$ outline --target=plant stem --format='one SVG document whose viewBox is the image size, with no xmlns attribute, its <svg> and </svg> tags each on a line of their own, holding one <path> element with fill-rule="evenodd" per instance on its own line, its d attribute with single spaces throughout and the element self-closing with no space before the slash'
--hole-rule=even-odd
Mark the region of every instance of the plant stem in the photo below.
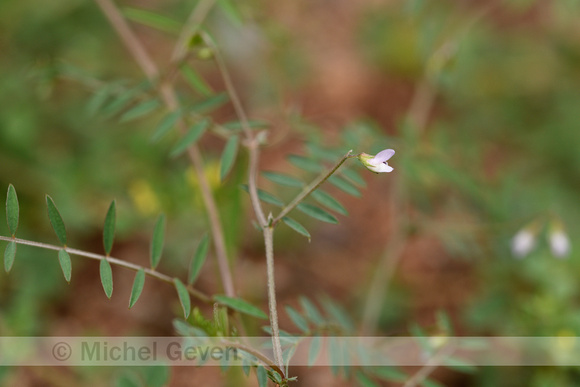
<svg viewBox="0 0 580 387">
<path fill-rule="evenodd" d="M 265 243 L 267 270 L 267 280 L 270 324 L 272 329 L 272 339 L 274 355 L 274 359 L 277 365 L 281 369 L 283 369 L 283 361 L 279 330 L 275 286 L 274 257 L 273 242 L 273 225 L 268 226 L 263 228 L 263 234 Z"/>
<path fill-rule="evenodd" d="M 249 153 L 248 180 L 248 185 L 250 197 L 253 209 L 259 223 L 262 228 L 268 224 L 258 195 L 257 180 L 257 172 L 259 164 L 259 144 L 257 138 L 252 132 L 248 123 L 247 116 L 235 88 L 223 57 L 217 45 L 208 34 L 203 34 L 204 40 L 212 50 L 214 54 L 216 64 L 222 76 L 224 83 L 242 127 L 246 139 L 245 143 Z"/>
<path fill-rule="evenodd" d="M 18 244 L 37 247 L 49 250 L 59 251 L 63 249 L 69 253 L 75 255 L 97 260 L 101 260 L 106 259 L 109 263 L 135 271 L 143 270 L 148 275 L 170 284 L 174 283 L 174 277 L 169 276 L 158 272 L 152 269 L 148 268 L 116 258 L 109 256 L 102 255 L 68 247 L 58 246 L 24 239 L 0 236 L 0 239 L 8 242 L 14 242 Z M 188 290 L 191 295 L 206 303 L 213 302 L 212 298 L 188 285 Z"/>
<path fill-rule="evenodd" d="M 322 173 L 319 177 L 314 180 L 308 185 L 287 205 L 282 209 L 279 215 L 275 218 L 270 223 L 272 227 L 282 220 L 282 218 L 290 212 L 303 200 L 311 193 L 319 187 L 323 183 L 349 158 L 356 157 L 356 156 L 351 155 L 353 150 L 349 150 L 329 171 Z"/>
<path fill-rule="evenodd" d="M 217 260 L 223 287 L 227 296 L 236 297 L 232 275 L 229 266 L 225 244 L 225 240 L 217 206 L 204 170 L 202 154 L 196 144 L 192 144 L 188 149 L 188 155 L 191 160 L 199 182 L 202 199 L 206 208 L 213 237 Z M 145 49 L 113 2 L 109 0 L 95 0 L 107 18 L 119 35 L 121 39 L 149 80 L 156 81 L 159 76 L 159 70 L 154 61 L 150 58 Z M 179 102 L 175 91 L 170 83 L 162 82 L 159 87 L 159 91 L 168 109 L 175 112 L 179 107 Z M 182 132 L 188 129 L 186 123 L 181 117 L 178 124 Z"/>
</svg>

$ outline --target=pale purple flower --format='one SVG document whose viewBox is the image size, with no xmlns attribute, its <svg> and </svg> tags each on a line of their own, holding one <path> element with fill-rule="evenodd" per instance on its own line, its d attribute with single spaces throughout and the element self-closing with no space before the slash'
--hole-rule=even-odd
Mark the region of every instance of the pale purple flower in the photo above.
<svg viewBox="0 0 580 387">
<path fill-rule="evenodd" d="M 373 172 L 378 173 L 390 172 L 394 170 L 387 162 L 396 152 L 392 149 L 386 149 L 373 156 L 365 153 L 361 153 L 358 157 L 365 167 Z"/>
<path fill-rule="evenodd" d="M 549 236 L 549 240 L 550 248 L 552 253 L 555 257 L 562 258 L 568 255 L 570 251 L 570 242 L 567 235 L 564 231 L 560 230 L 556 230 L 551 232 Z"/>
<path fill-rule="evenodd" d="M 512 254 L 517 258 L 523 258 L 527 255 L 534 249 L 536 242 L 536 236 L 533 232 L 528 229 L 521 229 L 512 239 L 511 244 Z"/>
</svg>

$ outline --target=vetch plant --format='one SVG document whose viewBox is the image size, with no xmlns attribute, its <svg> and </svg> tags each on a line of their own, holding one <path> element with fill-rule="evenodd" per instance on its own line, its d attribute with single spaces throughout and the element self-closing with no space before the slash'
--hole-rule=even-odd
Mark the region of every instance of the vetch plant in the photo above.
<svg viewBox="0 0 580 387">
<path fill-rule="evenodd" d="M 203 0 L 198 3 L 180 32 L 167 68 L 160 68 L 112 0 L 95 0 L 144 74 L 145 80 L 107 82 L 100 80 L 79 78 L 80 83 L 92 88 L 98 84 L 88 104 L 90 113 L 127 125 L 139 120 L 157 122 L 150 138 L 152 146 L 163 148 L 165 141 L 171 143 L 166 152 L 169 159 L 187 156 L 197 179 L 199 192 L 208 220 L 208 231 L 200 237 L 186 274 L 168 275 L 160 269 L 165 253 L 166 228 L 171 219 L 163 213 L 159 215 L 151 232 L 148 267 L 132 263 L 112 255 L 116 231 L 117 201 L 111 202 L 105 215 L 102 238 L 104 254 L 95 253 L 69 247 L 65 222 L 52 196 L 45 196 L 49 220 L 59 243 L 49 244 L 16 237 L 19 221 L 20 207 L 15 187 L 9 184 L 6 201 L 6 212 L 9 234 L 0 238 L 8 243 L 4 255 L 4 267 L 8 273 L 15 263 L 18 245 L 26 245 L 55 251 L 66 282 L 71 282 L 74 264 L 71 256 L 83 257 L 99 261 L 99 276 L 106 298 L 112 298 L 114 288 L 113 266 L 133 270 L 135 274 L 128 303 L 130 309 L 139 301 L 148 277 L 162 281 L 173 287 L 184 317 L 173 322 L 178 334 L 200 337 L 220 337 L 248 354 L 248 363 L 244 370 L 254 369 L 260 385 L 265 387 L 268 378 L 282 386 L 295 379 L 287 367 L 293 352 L 282 343 L 303 336 L 356 334 L 355 323 L 340 306 L 329 299 L 321 299 L 322 311 L 307 298 L 300 298 L 301 311 L 286 306 L 286 315 L 302 333 L 294 335 L 281 331 L 276 290 L 274 233 L 282 223 L 310 240 L 311 235 L 307 228 L 292 217 L 298 211 L 314 219 L 331 224 L 339 223 L 335 214 L 348 215 L 345 206 L 331 194 L 333 188 L 359 198 L 366 183 L 357 171 L 344 165 L 348 159 L 356 158 L 373 173 L 390 173 L 395 169 L 387 163 L 396 152 L 386 148 L 375 155 L 353 152 L 358 148 L 364 149 L 370 141 L 356 136 L 333 148 L 322 147 L 320 139 L 307 142 L 307 155 L 289 155 L 288 161 L 304 172 L 300 177 L 272 171 L 260 171 L 260 155 L 267 143 L 269 124 L 249 119 L 234 85 L 219 45 L 209 29 L 201 27 L 213 5 L 232 10 L 230 3 Z M 222 146 L 219 161 L 219 180 L 223 183 L 234 174 L 240 174 L 247 182 L 240 188 L 248 192 L 257 228 L 263 237 L 266 266 L 268 313 L 245 299 L 236 288 L 231 264 L 218 202 L 207 175 L 206 149 L 201 145 L 205 136 L 210 136 Z M 249 347 L 237 337 L 246 329 L 238 314 L 260 321 L 268 319 L 269 323 L 264 329 L 272 338 L 273 360 L 258 349 Z M 223 294 L 206 294 L 196 286 L 210 253 L 210 248 L 214 253 Z M 223 81 L 224 92 L 215 92 L 194 68 L 201 56 L 203 60 L 212 60 Z M 401 380 L 406 374 L 362 369 L 356 369 L 355 379 L 362 385 L 371 385 L 372 380 Z M 259 187 L 260 176 L 275 184 L 297 190 L 290 199 L 284 200 Z M 213 111 L 230 102 L 237 117 L 234 121 L 223 122 Z M 150 13 L 128 12 L 134 18 L 153 23 L 167 20 Z M 243 152 L 248 158 L 244 169 L 234 168 Z M 214 310 L 211 316 L 204 316 L 199 307 L 205 303 Z M 408 382 L 409 386 L 422 382 L 426 375 L 419 373 Z M 349 356 L 348 348 L 339 348 L 329 356 Z M 319 338 L 312 341 L 311 352 L 315 355 L 321 344 Z M 376 136 L 368 136 L 376 143 Z M 330 345 L 339 345 L 330 339 Z"/>
</svg>

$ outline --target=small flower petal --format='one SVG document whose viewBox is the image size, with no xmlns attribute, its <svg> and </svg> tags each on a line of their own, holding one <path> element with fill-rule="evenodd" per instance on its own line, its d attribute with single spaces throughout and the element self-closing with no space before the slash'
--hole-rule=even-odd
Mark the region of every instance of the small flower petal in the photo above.
<svg viewBox="0 0 580 387">
<path fill-rule="evenodd" d="M 530 231 L 526 229 L 522 229 L 512 239 L 511 247 L 512 249 L 512 254 L 517 258 L 523 258 L 531 252 L 535 246 L 536 238 L 534 234 Z"/>
<path fill-rule="evenodd" d="M 562 231 L 555 231 L 549 234 L 549 242 L 551 251 L 554 256 L 558 258 L 562 258 L 568 255 L 570 251 L 570 242 L 566 234 Z"/>
<path fill-rule="evenodd" d="M 396 152 L 392 149 L 385 149 L 377 154 L 373 159 L 369 160 L 372 163 L 381 163 L 385 162 L 391 158 L 395 153 Z"/>
</svg>

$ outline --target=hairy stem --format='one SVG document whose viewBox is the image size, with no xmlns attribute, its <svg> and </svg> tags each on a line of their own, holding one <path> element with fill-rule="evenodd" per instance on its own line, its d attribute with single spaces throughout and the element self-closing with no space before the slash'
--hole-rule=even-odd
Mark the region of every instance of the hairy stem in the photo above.
<svg viewBox="0 0 580 387">
<path fill-rule="evenodd" d="M 45 243 L 10 237 L 0 236 L 0 239 L 8 242 L 14 242 L 18 244 L 31 246 L 49 250 L 60 251 L 62 248 L 70 254 L 97 260 L 101 260 L 106 259 L 109 263 L 135 271 L 143 270 L 148 275 L 170 284 L 173 284 L 174 277 L 169 276 L 158 272 L 152 269 L 148 268 L 116 258 L 73 248 L 53 245 Z M 191 295 L 206 303 L 212 302 L 212 298 L 202 292 L 197 290 L 190 286 L 187 286 L 188 290 Z"/>
<path fill-rule="evenodd" d="M 206 208 L 213 238 L 217 261 L 224 290 L 227 296 L 235 297 L 235 289 L 225 246 L 225 240 L 217 206 L 204 170 L 202 155 L 197 145 L 193 144 L 188 149 L 188 155 L 191 160 L 199 182 L 202 199 Z M 110 0 L 95 0 L 127 48 L 149 80 L 156 81 L 159 76 L 159 70 L 154 61 L 150 58 L 142 44 L 133 32 L 114 3 Z M 159 91 L 165 104 L 169 110 L 174 111 L 179 108 L 179 102 L 176 93 L 170 83 L 162 82 L 159 87 Z M 178 124 L 180 129 L 183 133 L 187 128 L 186 122 L 181 118 Z"/>
<path fill-rule="evenodd" d="M 272 329 L 272 339 L 274 354 L 274 359 L 277 365 L 281 369 L 283 369 L 283 361 L 279 330 L 276 295 L 275 288 L 274 258 L 273 241 L 273 226 L 264 227 L 263 232 L 265 242 L 267 271 L 267 285 L 268 289 L 269 311 L 270 324 Z"/>
<path fill-rule="evenodd" d="M 270 223 L 272 227 L 282 220 L 282 218 L 290 212 L 303 200 L 311 193 L 314 191 L 339 169 L 338 168 L 349 158 L 356 157 L 352 155 L 352 150 L 350 150 L 328 171 L 323 173 L 309 184 L 303 188 L 303 189 L 289 204 L 284 207 L 278 215 Z"/>
</svg>

